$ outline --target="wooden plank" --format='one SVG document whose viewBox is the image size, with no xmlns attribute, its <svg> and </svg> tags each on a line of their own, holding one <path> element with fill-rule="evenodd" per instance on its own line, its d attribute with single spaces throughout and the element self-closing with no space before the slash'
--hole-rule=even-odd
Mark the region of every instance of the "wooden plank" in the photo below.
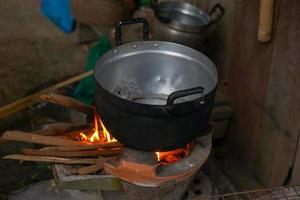
<svg viewBox="0 0 300 200">
<path fill-rule="evenodd" d="M 266 92 L 268 84 L 273 47 L 272 43 L 268 44 L 262 44 L 258 42 L 256 38 L 257 32 L 260 0 L 246 1 L 237 0 L 235 6 L 234 23 L 232 37 L 233 37 L 228 61 L 227 65 L 229 66 L 228 83 L 228 91 L 231 98 L 232 106 L 234 112 L 234 116 L 228 140 L 231 145 L 233 150 L 246 164 L 250 168 L 255 168 L 255 164 L 257 152 L 257 145 L 260 135 L 261 120 L 264 114 L 264 107 Z"/>
<path fill-rule="evenodd" d="M 300 25 L 299 21 L 300 15 L 300 1 L 293 0 L 289 1 L 281 1 L 280 10 L 280 14 L 278 24 L 276 31 L 276 38 L 274 42 L 274 50 L 273 50 L 270 79 L 267 91 L 266 106 L 266 113 L 262 122 L 261 138 L 258 145 L 257 164 L 256 173 L 266 185 L 273 187 L 282 185 L 288 176 L 289 171 L 293 164 L 297 141 L 299 135 L 300 125 L 299 121 L 300 117 L 300 77 L 300 61 L 299 57 L 300 47 Z M 294 174 L 299 172 L 300 168 L 294 168 Z"/>
<path fill-rule="evenodd" d="M 299 185 L 300 181 L 300 134 L 298 138 L 297 150 L 295 154 L 293 166 L 293 169 L 290 182 L 289 181 L 289 185 L 293 186 L 295 185 Z"/>
</svg>

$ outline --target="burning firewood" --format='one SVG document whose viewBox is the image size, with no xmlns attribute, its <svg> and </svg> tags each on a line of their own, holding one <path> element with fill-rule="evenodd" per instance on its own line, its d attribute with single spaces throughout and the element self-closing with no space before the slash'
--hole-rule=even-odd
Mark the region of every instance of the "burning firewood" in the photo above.
<svg viewBox="0 0 300 200">
<path fill-rule="evenodd" d="M 121 149 L 114 149 L 110 150 L 102 149 L 93 150 L 85 151 L 65 151 L 49 150 L 45 150 L 27 149 L 23 149 L 22 151 L 25 155 L 42 156 L 56 157 L 69 158 L 89 157 L 106 156 L 114 156 L 120 153 L 121 151 Z"/>
<path fill-rule="evenodd" d="M 74 141 L 67 139 L 62 138 L 53 136 L 46 136 L 35 134 L 25 132 L 21 131 L 7 131 L 2 135 L 1 139 L 4 140 L 18 141 L 23 142 L 39 144 L 55 146 L 75 146 L 84 144 L 82 142 Z"/>
<path fill-rule="evenodd" d="M 2 158 L 4 159 L 11 159 L 23 161 L 27 161 L 53 163 L 76 165 L 90 165 L 88 166 L 78 168 L 72 173 L 81 175 L 92 174 L 102 170 L 104 163 L 108 160 L 115 159 L 115 156 L 123 151 L 123 145 L 118 142 L 108 131 L 98 116 L 94 114 L 94 125 L 86 124 L 75 124 L 57 123 L 51 124 L 44 128 L 30 133 L 22 131 L 5 131 L 0 140 L 1 141 L 16 141 L 45 145 L 48 146 L 40 149 L 23 149 L 22 151 L 24 155 L 9 155 Z M 91 114 L 92 110 L 94 111 L 92 107 L 86 107 L 86 105 L 82 105 L 70 98 L 61 95 L 51 94 L 49 95 L 42 95 L 42 99 L 46 99 L 48 102 L 55 103 L 68 107 L 68 106 L 80 111 Z"/>
<path fill-rule="evenodd" d="M 109 142 L 111 143 L 107 143 L 101 144 L 103 143 L 98 144 L 82 145 L 71 146 L 55 147 L 46 147 L 39 150 L 45 150 L 62 151 L 78 151 L 91 150 L 100 148 L 107 149 L 120 149 L 124 146 L 118 142 Z"/>
<path fill-rule="evenodd" d="M 77 110 L 77 111 L 85 113 L 90 116 L 93 116 L 94 112 L 94 107 L 91 106 L 83 103 L 71 97 L 57 94 L 53 93 L 49 93 L 51 94 L 44 94 L 40 96 L 40 99 L 47 102 L 60 105 Z"/>
<path fill-rule="evenodd" d="M 3 157 L 3 159 L 10 159 L 24 161 L 44 162 L 49 163 L 71 164 L 89 164 L 91 165 L 99 163 L 103 163 L 108 160 L 114 159 L 113 157 L 111 158 L 68 158 L 50 157 L 39 156 L 23 155 L 15 154 L 13 155 L 8 155 Z"/>
<path fill-rule="evenodd" d="M 119 148 L 123 146 L 119 142 L 103 143 L 96 143 L 92 144 L 84 142 L 77 141 L 73 141 L 69 139 L 66 139 L 54 136 L 46 136 L 19 131 L 6 131 L 4 133 L 0 139 L 3 140 L 17 141 L 31 143 L 46 145 L 55 146 L 59 146 L 57 147 L 53 147 L 51 150 L 51 147 L 48 147 L 48 151 L 49 150 L 68 151 L 72 151 L 89 150 L 101 148 Z"/>
</svg>

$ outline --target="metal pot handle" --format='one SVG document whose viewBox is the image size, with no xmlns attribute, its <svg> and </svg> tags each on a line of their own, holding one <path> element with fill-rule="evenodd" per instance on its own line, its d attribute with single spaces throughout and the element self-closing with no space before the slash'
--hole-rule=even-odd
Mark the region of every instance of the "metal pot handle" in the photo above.
<svg viewBox="0 0 300 200">
<path fill-rule="evenodd" d="M 116 31 L 115 35 L 116 41 L 116 46 L 122 45 L 123 44 L 122 37 L 122 27 L 126 25 L 129 25 L 142 23 L 143 25 L 143 39 L 144 41 L 149 40 L 149 25 L 148 21 L 144 18 L 136 18 L 134 19 L 130 19 L 122 21 L 119 21 L 116 26 Z"/>
<path fill-rule="evenodd" d="M 160 13 L 159 4 L 157 0 L 151 0 L 151 4 L 150 4 L 153 11 L 155 15 L 158 19 L 160 22 L 168 24 L 169 23 L 171 23 L 172 19 L 168 17 L 164 16 L 163 17 Z"/>
<path fill-rule="evenodd" d="M 212 7 L 208 13 L 210 15 L 211 19 L 211 20 L 208 25 L 211 25 L 216 23 L 223 18 L 223 17 L 225 13 L 225 9 L 218 3 L 216 4 Z M 218 15 L 217 13 L 215 17 L 214 16 L 218 9 L 219 11 Z"/>
<path fill-rule="evenodd" d="M 167 99 L 167 105 L 166 103 L 167 109 L 171 109 L 173 108 L 175 104 L 174 105 L 175 100 L 181 97 L 183 97 L 195 94 L 201 94 L 200 100 L 200 104 L 204 104 L 205 102 L 203 97 L 203 93 L 204 89 L 203 87 L 197 87 L 193 88 L 184 90 L 177 91 L 170 94 Z"/>
</svg>

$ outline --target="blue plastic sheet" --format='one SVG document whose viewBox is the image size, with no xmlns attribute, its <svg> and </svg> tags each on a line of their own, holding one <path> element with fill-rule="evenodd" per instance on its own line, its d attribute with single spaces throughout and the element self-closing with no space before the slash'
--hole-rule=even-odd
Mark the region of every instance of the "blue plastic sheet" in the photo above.
<svg viewBox="0 0 300 200">
<path fill-rule="evenodd" d="M 63 31 L 67 33 L 71 32 L 74 30 L 75 26 L 75 21 L 72 15 L 71 8 L 71 4 L 70 0 L 40 0 L 41 4 L 41 12 L 45 15 L 56 25 Z"/>
</svg>

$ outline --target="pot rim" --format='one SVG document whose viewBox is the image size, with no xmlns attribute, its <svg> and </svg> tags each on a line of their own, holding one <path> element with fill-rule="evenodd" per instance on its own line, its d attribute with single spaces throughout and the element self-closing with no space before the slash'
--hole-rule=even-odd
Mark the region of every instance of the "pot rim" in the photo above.
<svg viewBox="0 0 300 200">
<path fill-rule="evenodd" d="M 105 67 L 96 67 L 101 66 L 106 62 L 106 66 L 118 59 L 116 58 L 123 59 L 127 55 L 131 54 L 136 51 L 138 52 L 143 50 L 138 49 L 146 46 L 146 53 L 154 51 L 162 51 L 167 49 L 171 52 L 171 48 L 178 47 L 185 53 L 174 51 L 172 53 L 179 54 L 184 58 L 192 59 L 205 69 L 207 69 L 211 76 L 212 80 L 214 83 L 210 89 L 206 89 L 204 93 L 204 97 L 211 92 L 217 87 L 218 81 L 218 75 L 217 70 L 214 63 L 206 56 L 200 52 L 196 50 L 186 46 L 179 44 L 170 42 L 158 41 L 141 41 L 139 42 L 133 42 L 124 44 L 116 47 L 107 52 L 97 61 L 96 66 L 94 70 L 96 83 L 108 93 L 126 101 L 131 102 L 138 104 L 150 106 L 157 106 L 161 107 L 161 106 L 165 107 L 165 105 L 160 105 L 141 103 L 136 102 L 129 99 L 123 98 L 103 87 L 96 75 L 106 69 Z M 194 99 L 176 103 L 176 105 L 191 102 L 195 100 L 199 100 L 199 98 L 192 98 Z"/>
<path fill-rule="evenodd" d="M 194 33 L 200 33 L 205 32 L 210 25 L 211 20 L 211 16 L 206 12 L 199 8 L 191 4 L 186 2 L 168 1 L 164 1 L 159 4 L 159 13 L 163 12 L 170 13 L 176 11 L 183 15 L 192 16 L 199 18 L 201 18 L 204 23 L 205 24 L 194 25 L 183 23 L 177 20 L 172 18 L 170 23 L 165 23 L 158 20 L 162 24 L 179 31 Z M 188 12 L 186 11 L 188 8 Z"/>
</svg>

